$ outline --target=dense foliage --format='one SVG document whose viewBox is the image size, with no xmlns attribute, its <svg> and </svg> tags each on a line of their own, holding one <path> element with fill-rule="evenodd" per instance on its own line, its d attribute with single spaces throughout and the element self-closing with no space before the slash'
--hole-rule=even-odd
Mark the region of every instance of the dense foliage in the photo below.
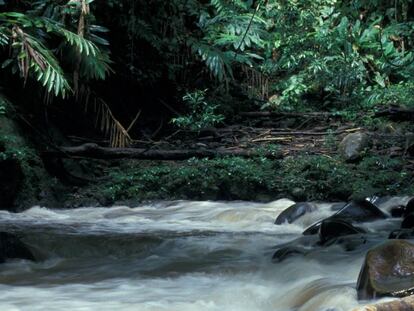
<svg viewBox="0 0 414 311">
<path fill-rule="evenodd" d="M 262 109 L 310 109 L 316 103 L 320 109 L 341 109 L 345 107 L 368 108 L 380 103 L 404 100 L 406 93 L 411 94 L 411 83 L 413 67 L 413 3 L 409 0 L 364 0 L 342 1 L 331 0 L 303 1 L 286 0 L 278 1 L 244 1 L 236 0 L 186 1 L 136 0 L 116 1 L 110 0 L 98 2 L 82 0 L 60 1 L 4 1 L 0 1 L 0 44 L 4 47 L 1 56 L 3 76 L 18 74 L 25 80 L 31 79 L 39 81 L 37 88 L 43 88 L 53 96 L 77 95 L 80 89 L 87 90 L 87 94 L 101 93 L 111 109 L 115 110 L 125 122 L 130 122 L 138 110 L 148 108 L 146 103 L 140 101 L 134 109 L 122 108 L 116 97 L 104 93 L 107 85 L 119 86 L 127 81 L 128 88 L 124 88 L 122 97 L 131 105 L 131 97 L 138 97 L 161 106 L 167 101 L 168 106 L 180 111 L 187 111 L 181 100 L 185 94 L 207 89 L 211 105 L 221 104 L 221 112 L 229 111 L 229 106 L 234 106 L 234 99 L 252 98 Z M 91 79 L 106 79 L 111 70 L 108 46 L 111 51 L 112 66 L 115 72 L 107 82 L 90 90 Z M 160 88 L 166 89 L 165 94 L 147 95 L 144 91 L 155 91 Z M 397 89 L 405 94 L 399 98 L 387 94 Z M 230 94 L 229 100 L 216 100 Z"/>
<path fill-rule="evenodd" d="M 78 143 L 93 142 L 116 148 L 134 146 L 162 149 L 163 142 L 155 142 L 163 133 L 167 140 L 178 132 L 183 133 L 184 140 L 177 138 L 167 147 L 206 148 L 204 143 L 185 144 L 185 139 L 210 133 L 214 141 L 219 135 L 210 129 L 240 122 L 240 111 L 264 110 L 282 112 L 323 111 L 355 123 L 355 127 L 383 128 L 383 133 L 410 132 L 411 124 L 399 125 L 398 130 L 381 119 L 372 119 L 372 113 L 383 106 L 398 105 L 413 108 L 414 82 L 414 2 L 410 0 L 302 0 L 100 0 L 40 0 L 32 1 L 0 0 L 0 125 L 17 120 L 26 133 L 15 133 L 14 127 L 0 126 L 0 163 L 19 163 L 24 171 L 36 166 L 60 178 L 65 164 L 40 157 L 33 147 L 52 150 L 68 143 L 67 136 Z M 333 135 L 336 125 L 326 132 L 324 145 L 334 156 L 328 157 L 302 150 L 292 158 L 274 162 L 260 157 L 250 159 L 226 158 L 192 160 L 178 164 L 158 164 L 139 163 L 125 169 L 109 166 L 107 173 L 111 178 L 110 183 L 97 185 L 111 201 L 139 196 L 148 199 L 178 197 L 222 198 L 248 199 L 253 194 L 278 193 L 289 194 L 296 189 L 309 199 L 344 198 L 362 188 L 368 193 L 397 193 L 409 188 L 411 176 L 405 173 L 409 163 L 378 152 L 370 154 L 359 163 L 345 164 L 336 157 L 337 137 Z M 414 143 L 407 140 L 398 146 L 390 145 L 399 155 L 407 153 Z M 44 178 L 33 173 L 24 186 L 41 184 Z M 249 148 L 270 147 L 265 138 L 263 144 L 244 144 Z M 15 137 L 30 136 L 33 142 L 29 144 Z M 84 182 L 72 176 L 64 176 L 76 184 Z M 298 127 L 289 120 L 281 128 Z M 374 170 L 382 172 L 374 176 L 366 177 Z M 250 120 L 243 125 L 257 125 Z M 248 189 L 241 195 L 237 189 Z M 160 188 L 154 194 L 150 188 Z M 133 160 L 121 164 L 128 166 Z"/>
<path fill-rule="evenodd" d="M 399 85 L 403 88 L 411 81 L 413 66 L 412 42 L 413 26 L 413 1 L 339 1 L 329 0 L 307 1 L 261 1 L 213 0 L 208 2 L 198 1 L 152 1 L 146 4 L 141 1 L 129 1 L 120 7 L 114 1 L 110 5 L 119 9 L 119 14 L 129 16 L 117 26 L 125 29 L 129 42 L 127 59 L 122 59 L 125 73 L 129 70 L 132 77 L 143 84 L 153 84 L 164 78 L 174 85 L 179 92 L 192 91 L 197 88 L 210 88 L 212 95 L 222 94 L 231 91 L 256 99 L 263 108 L 278 109 L 290 109 L 307 108 L 306 99 L 317 97 L 319 105 L 339 109 L 356 102 L 372 107 L 388 88 Z"/>
<path fill-rule="evenodd" d="M 386 156 L 375 156 L 369 157 L 356 164 L 343 163 L 339 157 L 332 158 L 325 156 L 303 156 L 296 158 L 287 158 L 283 160 L 271 160 L 260 157 L 246 159 L 235 157 L 228 157 L 210 160 L 206 159 L 193 159 L 177 163 L 168 163 L 132 161 L 119 166 L 115 169 L 108 169 L 105 173 L 111 177 L 104 183 L 91 186 L 80 191 L 75 196 L 93 198 L 110 205 L 114 203 L 138 198 L 142 200 L 177 199 L 218 200 L 252 200 L 267 201 L 287 197 L 297 200 L 346 200 L 350 198 L 359 198 L 375 195 L 383 196 L 404 193 L 412 193 L 413 189 L 410 175 L 403 172 L 403 162 L 399 159 L 392 159 Z"/>
</svg>

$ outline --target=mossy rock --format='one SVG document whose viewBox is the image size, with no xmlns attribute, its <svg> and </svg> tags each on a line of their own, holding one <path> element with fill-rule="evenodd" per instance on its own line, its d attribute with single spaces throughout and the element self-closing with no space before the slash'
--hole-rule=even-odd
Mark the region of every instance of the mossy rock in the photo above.
<svg viewBox="0 0 414 311">
<path fill-rule="evenodd" d="M 350 162 L 355 161 L 363 157 L 363 153 L 370 145 L 370 139 L 368 135 L 364 133 L 353 133 L 347 135 L 341 142 L 339 146 L 339 151 L 342 157 L 345 161 Z"/>
<path fill-rule="evenodd" d="M 403 240 L 392 240 L 370 250 L 367 254 L 357 282 L 358 299 L 373 299 L 385 296 L 404 297 L 414 293 L 414 244 Z"/>
<path fill-rule="evenodd" d="M 0 184 L 2 191 L 2 195 L 0 195 L 0 208 L 16 211 L 30 207 L 39 204 L 53 206 L 56 201 L 54 197 L 52 188 L 57 182 L 47 173 L 42 160 L 37 152 L 26 137 L 29 134 L 23 133 L 15 121 L 3 115 L 0 118 Z"/>
</svg>

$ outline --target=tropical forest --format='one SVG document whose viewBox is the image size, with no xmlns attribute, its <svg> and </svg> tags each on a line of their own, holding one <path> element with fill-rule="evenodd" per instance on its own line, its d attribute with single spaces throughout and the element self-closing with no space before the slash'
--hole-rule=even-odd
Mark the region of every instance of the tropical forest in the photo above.
<svg viewBox="0 0 414 311">
<path fill-rule="evenodd" d="M 280 311 L 408 311 L 414 309 L 414 0 L 0 0 L 0 311 Z"/>
</svg>

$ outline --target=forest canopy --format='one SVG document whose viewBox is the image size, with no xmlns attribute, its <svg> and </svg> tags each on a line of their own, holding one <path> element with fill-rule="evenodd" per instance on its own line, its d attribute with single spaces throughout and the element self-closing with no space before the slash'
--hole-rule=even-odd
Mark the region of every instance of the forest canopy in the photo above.
<svg viewBox="0 0 414 311">
<path fill-rule="evenodd" d="M 409 105 L 414 88 L 412 77 L 414 62 L 413 48 L 414 4 L 408 0 L 383 1 L 373 0 L 338 1 L 334 0 L 300 1 L 291 0 L 271 1 L 213 0 L 209 1 L 185 0 L 162 1 L 158 0 L 93 1 L 85 0 L 55 1 L 50 0 L 28 1 L 4 1 L 0 2 L 1 92 L 3 96 L 36 113 L 45 109 L 44 103 L 55 102 L 65 113 L 69 110 L 78 113 L 86 107 L 90 110 L 83 122 L 101 124 L 97 128 L 111 138 L 113 146 L 127 146 L 131 141 L 130 134 L 141 112 L 150 120 L 161 119 L 167 123 L 182 126 L 196 122 L 198 127 L 215 125 L 234 116 L 234 112 L 239 110 L 304 111 L 313 109 L 335 111 L 346 109 L 350 111 L 368 110 L 380 104 L 397 104 Z M 190 100 L 197 93 L 208 98 L 198 103 Z M 28 100 L 23 94 L 36 94 Z M 134 136 L 140 136 L 140 132 L 135 130 Z"/>
</svg>

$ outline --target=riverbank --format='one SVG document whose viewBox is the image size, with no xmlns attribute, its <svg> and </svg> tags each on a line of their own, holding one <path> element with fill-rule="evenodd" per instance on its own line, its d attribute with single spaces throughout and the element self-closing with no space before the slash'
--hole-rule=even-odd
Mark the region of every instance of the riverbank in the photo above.
<svg viewBox="0 0 414 311">
<path fill-rule="evenodd" d="M 362 197 L 396 195 L 412 195 L 414 191 L 412 171 L 414 161 L 411 154 L 410 127 L 405 123 L 392 123 L 384 121 L 378 125 L 364 125 L 360 122 L 338 121 L 336 117 L 330 117 L 322 114 L 322 118 L 298 129 L 293 127 L 298 117 L 289 115 L 268 124 L 269 120 L 256 120 L 248 127 L 249 119 L 240 125 L 197 133 L 178 132 L 160 137 L 157 141 L 137 141 L 134 150 L 151 150 L 160 153 L 183 148 L 199 156 L 179 159 L 150 160 L 136 159 L 126 156 L 113 159 L 100 159 L 96 154 L 72 155 L 50 152 L 62 145 L 79 145 L 79 138 L 69 139 L 59 134 L 58 128 L 51 129 L 55 136 L 45 143 L 45 138 L 14 116 L 0 116 L 0 181 L 4 190 L 0 199 L 2 209 L 21 210 L 37 205 L 53 208 L 58 207 L 102 206 L 158 200 L 239 200 L 267 202 L 286 197 L 298 201 L 344 201 Z M 351 135 L 365 135 L 369 143 L 359 151 L 357 158 L 350 161 L 344 158 L 340 145 Z M 210 150 L 221 150 L 221 155 L 214 155 Z M 205 149 L 210 156 L 203 157 Z"/>
<path fill-rule="evenodd" d="M 368 157 L 358 163 L 344 163 L 340 158 L 317 155 L 304 155 L 277 160 L 271 160 L 259 157 L 250 159 L 231 157 L 216 159 L 194 159 L 178 162 L 134 161 L 134 160 L 123 161 L 104 167 L 98 183 L 91 183 L 84 187 L 77 188 L 73 196 L 73 202 L 80 198 L 89 198 L 97 200 L 97 204 L 108 205 L 125 202 L 139 202 L 145 200 L 245 200 L 267 202 L 286 197 L 296 200 L 322 200 L 335 201 L 376 195 L 381 196 L 411 193 L 411 176 L 404 173 L 404 161 L 387 157 Z"/>
</svg>

